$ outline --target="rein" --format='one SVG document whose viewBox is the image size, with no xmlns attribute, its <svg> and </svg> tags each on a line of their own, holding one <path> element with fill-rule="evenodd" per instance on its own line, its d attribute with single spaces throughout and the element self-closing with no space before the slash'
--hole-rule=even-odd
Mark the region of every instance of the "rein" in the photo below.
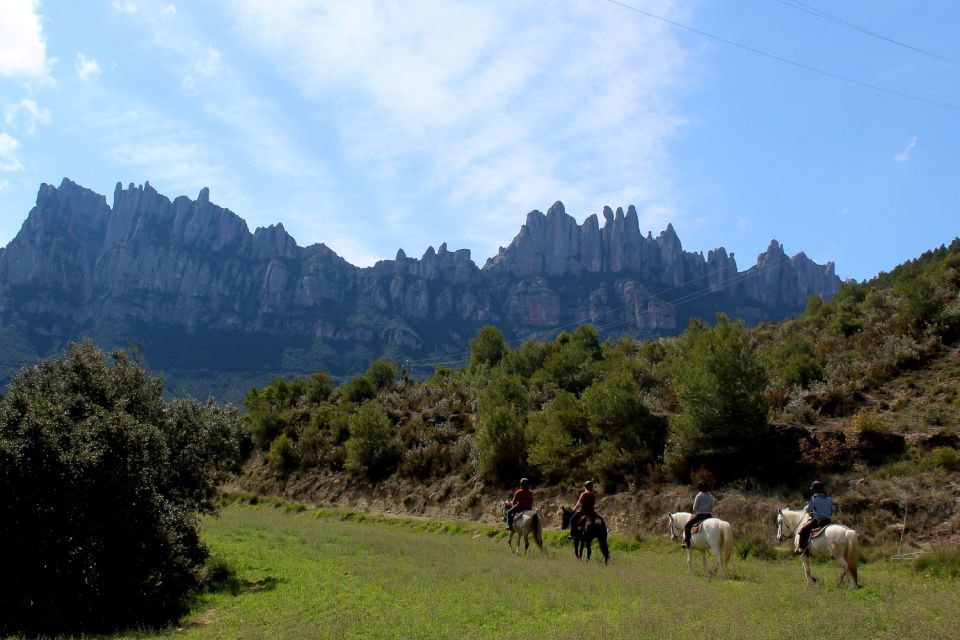
<svg viewBox="0 0 960 640">
<path fill-rule="evenodd" d="M 778 523 L 778 536 L 780 539 L 777 544 L 777 546 L 781 546 L 786 541 L 790 539 L 792 540 L 796 532 L 804 521 L 803 517 L 799 520 L 796 526 L 792 529 L 788 535 L 780 537 L 783 527 L 783 510 L 778 510 L 778 514 L 779 518 Z"/>
</svg>

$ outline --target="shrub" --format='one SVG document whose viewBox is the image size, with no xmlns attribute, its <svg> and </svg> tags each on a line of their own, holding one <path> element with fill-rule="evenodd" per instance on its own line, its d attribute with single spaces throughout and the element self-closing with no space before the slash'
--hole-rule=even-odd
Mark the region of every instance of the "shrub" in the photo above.
<svg viewBox="0 0 960 640">
<path fill-rule="evenodd" d="M 953 579 L 960 578 L 960 548 L 941 548 L 929 553 L 921 554 L 914 562 L 914 567 L 917 572 L 932 576 L 944 577 Z"/>
<path fill-rule="evenodd" d="M 362 405 L 348 420 L 350 436 L 346 443 L 346 468 L 353 473 L 375 481 L 387 476 L 394 470 L 399 456 L 399 447 L 391 427 L 390 421 L 384 409 L 375 403 L 369 402 Z"/>
<path fill-rule="evenodd" d="M 0 588 L 0 635 L 23 633 L 30 635 L 106 631 L 125 626 L 161 624 L 177 617 L 207 555 L 196 528 L 196 510 L 213 511 L 214 491 L 223 472 L 238 461 L 241 427 L 236 411 L 190 400 L 164 403 L 160 379 L 149 374 L 119 350 L 107 357 L 89 341 L 70 345 L 65 354 L 18 373 L 0 402 L 0 519 L 0 549 L 7 551 Z"/>
<path fill-rule="evenodd" d="M 488 325 L 481 328 L 475 338 L 469 341 L 471 351 L 469 368 L 474 370 L 482 366 L 492 368 L 499 364 L 509 350 L 500 330 L 496 326 Z"/>
<path fill-rule="evenodd" d="M 666 456 L 669 466 L 682 480 L 686 480 L 691 469 L 704 465 L 709 466 L 720 480 L 752 474 L 755 470 L 744 464 L 745 460 L 761 460 L 757 455 L 764 447 L 769 433 L 764 390 L 767 382 L 765 373 L 758 363 L 749 340 L 749 334 L 742 322 L 732 323 L 720 314 L 715 327 L 711 328 L 699 321 L 692 321 L 688 329 L 680 339 L 685 354 L 676 361 L 675 384 L 681 412 L 671 422 L 672 431 Z"/>
<path fill-rule="evenodd" d="M 948 471 L 956 472 L 960 472 L 960 454 L 955 449 L 948 447 L 938 447 L 930 451 L 930 458 L 935 465 Z"/>
<path fill-rule="evenodd" d="M 275 470 L 282 473 L 287 473 L 295 469 L 298 465 L 298 459 L 296 455 L 294 441 L 290 436 L 284 433 L 275 439 L 271 445 L 267 457 L 268 464 Z"/>
</svg>

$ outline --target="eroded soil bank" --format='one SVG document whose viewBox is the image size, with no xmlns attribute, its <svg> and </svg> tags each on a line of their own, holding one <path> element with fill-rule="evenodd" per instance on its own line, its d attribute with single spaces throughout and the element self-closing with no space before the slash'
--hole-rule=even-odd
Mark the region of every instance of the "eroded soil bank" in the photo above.
<svg viewBox="0 0 960 640">
<path fill-rule="evenodd" d="M 464 480 L 456 476 L 428 482 L 395 478 L 373 485 L 355 480 L 346 474 L 296 472 L 284 478 L 274 473 L 257 457 L 247 463 L 242 474 L 232 479 L 224 489 L 280 497 L 319 506 L 355 509 L 373 513 L 495 523 L 501 520 L 499 503 L 511 494 L 511 489 L 491 487 L 472 479 Z M 856 528 L 863 542 L 879 546 L 894 553 L 900 545 L 902 533 L 903 551 L 960 544 L 960 483 L 955 475 L 938 472 L 908 479 L 867 477 L 824 478 L 839 509 L 834 521 Z M 667 536 L 666 513 L 690 508 L 694 491 L 686 486 L 639 487 L 633 491 L 599 495 L 598 511 L 605 519 L 613 536 Z M 715 515 L 731 522 L 739 538 L 750 538 L 775 544 L 775 513 L 779 507 L 801 508 L 805 501 L 803 495 L 808 479 L 798 479 L 796 492 L 757 490 L 742 486 L 724 487 L 714 492 L 718 500 Z M 560 505 L 572 506 L 577 497 L 578 487 L 534 488 L 535 502 L 549 528 L 560 529 Z"/>
</svg>

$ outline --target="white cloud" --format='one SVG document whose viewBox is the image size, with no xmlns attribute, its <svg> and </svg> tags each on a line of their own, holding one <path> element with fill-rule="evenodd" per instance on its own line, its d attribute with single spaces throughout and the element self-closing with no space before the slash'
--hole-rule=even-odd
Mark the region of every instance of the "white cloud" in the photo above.
<svg viewBox="0 0 960 640">
<path fill-rule="evenodd" d="M 78 78 L 85 81 L 92 75 L 97 75 L 101 73 L 101 67 L 95 58 L 87 58 L 83 53 L 78 51 L 77 54 L 76 71 Z"/>
<path fill-rule="evenodd" d="M 903 163 L 910 160 L 912 152 L 916 147 L 918 143 L 918 136 L 914 135 L 902 150 L 895 154 L 894 159 L 898 162 Z"/>
<path fill-rule="evenodd" d="M 737 225 L 738 230 L 742 231 L 746 229 L 749 225 L 749 220 L 741 216 L 738 220 Z"/>
<path fill-rule="evenodd" d="M 161 10 L 161 14 L 166 15 L 171 15 L 176 13 L 176 7 L 174 4 L 170 3 Z"/>
<path fill-rule="evenodd" d="M 639 210 L 676 210 L 667 142 L 684 121 L 670 100 L 691 66 L 669 27 L 591 0 L 549 4 L 529 0 L 510 4 L 427 0 L 414 4 L 369 0 L 321 5 L 309 0 L 287 0 L 278 7 L 253 0 L 240 0 L 223 5 L 233 14 L 240 39 L 254 44 L 300 91 L 313 107 L 338 127 L 341 152 L 350 169 L 370 184 L 382 208 L 390 207 L 387 232 L 410 239 L 412 235 L 444 233 L 444 225 L 478 239 L 489 238 L 481 251 L 493 251 L 516 231 L 524 213 L 562 198 L 569 212 L 581 219 L 604 205 L 636 204 Z M 436 201 L 438 210 L 456 213 L 447 220 L 440 215 L 431 228 L 412 222 L 422 212 L 404 207 L 407 199 Z M 649 9 L 678 18 L 674 0 L 656 0 Z"/>
<path fill-rule="evenodd" d="M 183 80 L 182 85 L 185 89 L 192 90 L 196 89 L 198 84 L 198 80 L 210 78 L 220 69 L 221 64 L 221 54 L 216 48 L 208 44 L 197 56 L 193 57 L 193 61 L 189 65 L 189 71 Z M 195 42 L 191 48 L 197 48 Z"/>
<path fill-rule="evenodd" d="M 136 14 L 139 10 L 138 4 L 130 0 L 126 0 L 124 1 L 115 1 L 112 3 L 113 9 L 119 13 L 126 14 Z"/>
<path fill-rule="evenodd" d="M 38 0 L 14 0 L 4 1 L 0 13 L 0 76 L 23 76 L 49 80 L 49 61 L 46 55 L 46 44 L 38 11 Z"/>
<path fill-rule="evenodd" d="M 38 124 L 46 125 L 51 122 L 51 113 L 49 109 L 41 109 L 32 99 L 25 97 L 17 104 L 11 104 L 5 110 L 4 121 L 7 126 L 28 136 L 34 133 Z"/>
<path fill-rule="evenodd" d="M 5 132 L 0 132 L 0 171 L 4 171 L 8 172 L 17 171 L 24 167 L 17 158 L 15 154 L 20 142 Z"/>
</svg>

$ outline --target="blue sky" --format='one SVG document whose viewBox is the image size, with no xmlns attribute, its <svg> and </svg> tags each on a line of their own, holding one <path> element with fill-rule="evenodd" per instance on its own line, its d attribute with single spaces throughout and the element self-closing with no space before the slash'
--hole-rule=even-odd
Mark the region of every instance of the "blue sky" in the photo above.
<svg viewBox="0 0 960 640">
<path fill-rule="evenodd" d="M 562 200 L 578 222 L 607 206 L 637 205 L 643 229 L 656 235 L 671 221 L 687 250 L 704 251 L 723 245 L 747 269 L 772 238 L 821 262 L 833 259 L 841 277 L 864 279 L 960 235 L 960 47 L 956 39 L 960 2 L 805 0 L 800 7 L 818 9 L 894 40 L 946 56 L 946 62 L 798 10 L 798 0 L 623 0 L 623 4 L 800 63 L 890 90 L 953 106 L 935 106 L 819 75 L 707 38 L 604 0 L 433 1 L 165 0 L 0 0 L 0 245 L 14 238 L 43 182 L 57 184 L 66 176 L 112 199 L 115 182 L 149 183 L 171 198 L 210 187 L 212 201 L 235 211 L 253 228 L 281 222 L 302 246 L 321 241 L 358 266 L 394 256 L 398 248 L 418 257 L 429 245 L 471 249 L 479 265 L 514 237 L 528 212 Z"/>
</svg>

